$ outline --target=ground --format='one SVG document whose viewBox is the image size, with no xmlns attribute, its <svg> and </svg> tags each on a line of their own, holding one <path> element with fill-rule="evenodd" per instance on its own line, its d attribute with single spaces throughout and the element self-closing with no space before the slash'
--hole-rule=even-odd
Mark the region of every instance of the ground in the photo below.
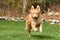
<svg viewBox="0 0 60 40">
<path fill-rule="evenodd" d="M 47 22 L 43 23 L 43 32 L 42 33 L 38 32 L 36 32 L 32 31 L 31 34 L 31 38 L 28 38 L 25 28 L 25 22 L 19 21 L 10 21 L 4 20 L 0 20 L 0 40 L 60 40 L 60 25 L 54 24 L 56 25 L 52 25 L 48 23 Z"/>
</svg>

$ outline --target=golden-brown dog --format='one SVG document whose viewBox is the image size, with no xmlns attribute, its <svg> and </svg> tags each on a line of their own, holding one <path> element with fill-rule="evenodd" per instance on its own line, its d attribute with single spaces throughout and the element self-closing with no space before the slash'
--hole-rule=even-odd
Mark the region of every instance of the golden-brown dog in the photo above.
<svg viewBox="0 0 60 40">
<path fill-rule="evenodd" d="M 35 31 L 36 33 L 38 30 L 38 28 L 36 27 L 40 26 L 40 32 L 42 32 L 42 25 L 41 16 L 40 18 L 41 11 L 39 6 L 38 4 L 36 8 L 33 7 L 35 6 L 31 6 L 30 13 L 26 18 L 26 30 L 28 34 L 29 38 L 30 36 L 31 29 Z"/>
</svg>

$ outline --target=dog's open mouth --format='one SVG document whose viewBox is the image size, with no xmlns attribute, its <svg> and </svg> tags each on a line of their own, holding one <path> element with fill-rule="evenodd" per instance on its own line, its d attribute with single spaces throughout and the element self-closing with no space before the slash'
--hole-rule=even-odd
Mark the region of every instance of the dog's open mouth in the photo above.
<svg viewBox="0 0 60 40">
<path fill-rule="evenodd" d="M 35 17 L 32 19 L 36 20 L 39 18 Z"/>
</svg>

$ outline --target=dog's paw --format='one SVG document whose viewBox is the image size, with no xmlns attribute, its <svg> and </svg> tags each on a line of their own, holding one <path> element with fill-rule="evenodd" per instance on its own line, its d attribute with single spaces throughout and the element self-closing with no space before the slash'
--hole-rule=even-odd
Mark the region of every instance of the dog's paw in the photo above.
<svg viewBox="0 0 60 40">
<path fill-rule="evenodd" d="M 38 32 L 38 31 L 37 27 L 34 31 L 37 32 Z"/>
<path fill-rule="evenodd" d="M 30 38 L 30 35 L 27 36 Z"/>
<path fill-rule="evenodd" d="M 42 30 L 39 31 L 42 32 Z"/>
</svg>

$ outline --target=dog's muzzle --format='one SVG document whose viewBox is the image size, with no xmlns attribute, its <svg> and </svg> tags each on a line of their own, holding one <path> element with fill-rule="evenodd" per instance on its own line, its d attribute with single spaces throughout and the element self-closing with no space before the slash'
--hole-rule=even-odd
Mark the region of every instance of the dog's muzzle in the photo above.
<svg viewBox="0 0 60 40">
<path fill-rule="evenodd" d="M 38 17 L 34 17 L 33 19 L 37 20 Z"/>
</svg>

